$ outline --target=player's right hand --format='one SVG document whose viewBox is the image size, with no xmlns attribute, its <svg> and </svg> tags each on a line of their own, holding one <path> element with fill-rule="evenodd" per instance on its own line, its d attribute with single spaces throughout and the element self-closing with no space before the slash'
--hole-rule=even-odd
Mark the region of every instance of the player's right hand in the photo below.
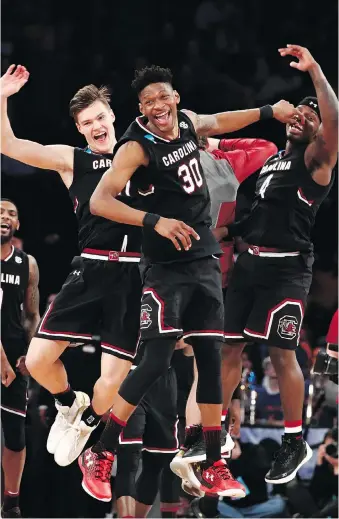
<svg viewBox="0 0 339 519">
<path fill-rule="evenodd" d="M 191 248 L 192 244 L 191 239 L 191 235 L 194 239 L 199 240 L 200 238 L 194 229 L 187 225 L 183 222 L 175 219 L 170 219 L 161 217 L 158 221 L 154 228 L 157 233 L 166 238 L 171 240 L 177 250 L 180 251 L 182 246 L 187 251 Z"/>
<path fill-rule="evenodd" d="M 294 107 L 294 105 L 285 100 L 281 100 L 272 106 L 273 110 L 273 117 L 279 121 L 286 124 L 294 124 L 298 120 L 303 124 L 305 121 L 305 117 L 301 111 Z"/>
<path fill-rule="evenodd" d="M 7 360 L 1 362 L 1 381 L 4 386 L 7 387 L 11 384 L 16 377 L 16 374 Z"/>
<path fill-rule="evenodd" d="M 1 96 L 6 98 L 16 93 L 25 85 L 29 78 L 29 73 L 25 67 L 21 65 L 17 65 L 12 64 L 7 70 L 5 74 L 1 77 L 0 82 L 0 88 Z"/>
</svg>

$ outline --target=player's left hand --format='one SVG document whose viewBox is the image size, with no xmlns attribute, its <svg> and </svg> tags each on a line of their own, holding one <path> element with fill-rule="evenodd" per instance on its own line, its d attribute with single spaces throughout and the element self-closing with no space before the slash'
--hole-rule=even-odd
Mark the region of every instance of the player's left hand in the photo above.
<svg viewBox="0 0 339 519">
<path fill-rule="evenodd" d="M 25 362 L 26 356 L 21 356 L 17 359 L 16 366 L 17 370 L 19 371 L 21 375 L 25 376 L 29 376 L 30 374 L 28 370 L 27 369 Z"/>
<path fill-rule="evenodd" d="M 241 417 L 241 411 L 240 400 L 236 399 L 231 401 L 230 410 L 229 408 L 230 416 L 230 434 L 234 437 L 240 437 Z"/>
<path fill-rule="evenodd" d="M 304 72 L 310 71 L 317 63 L 307 48 L 297 45 L 287 44 L 287 47 L 283 48 L 279 48 L 278 51 L 282 57 L 289 55 L 295 57 L 299 60 L 297 61 L 291 61 L 290 66 Z"/>
</svg>

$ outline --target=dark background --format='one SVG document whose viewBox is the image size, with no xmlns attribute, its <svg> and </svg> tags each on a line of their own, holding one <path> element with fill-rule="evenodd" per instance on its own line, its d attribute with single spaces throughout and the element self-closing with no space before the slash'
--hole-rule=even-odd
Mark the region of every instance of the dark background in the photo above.
<svg viewBox="0 0 339 519">
<path fill-rule="evenodd" d="M 88 83 L 111 85 L 112 93 L 112 107 L 116 115 L 116 132 L 118 138 L 137 114 L 137 101 L 130 87 L 135 68 L 154 63 L 171 68 L 174 74 L 175 86 L 181 95 L 181 106 L 203 113 L 249 108 L 275 102 L 282 98 L 296 104 L 306 95 L 314 95 L 314 90 L 309 75 L 290 68 L 288 58 L 280 58 L 277 49 L 289 43 L 296 43 L 309 48 L 336 91 L 338 82 L 337 21 L 337 8 L 335 0 L 325 0 L 316 4 L 307 0 L 282 3 L 270 0 L 214 0 L 208 1 L 188 0 L 165 2 L 155 0 L 115 2 L 98 0 L 90 4 L 73 0 L 67 3 L 45 0 L 22 2 L 2 0 L 2 71 L 11 63 L 24 64 L 31 73 L 30 80 L 20 93 L 9 100 L 10 117 L 14 131 L 18 137 L 35 140 L 44 144 L 65 144 L 83 146 L 84 142 L 68 113 L 68 102 L 77 89 Z M 59 290 L 68 272 L 71 258 L 77 252 L 76 225 L 67 191 L 56 173 L 36 170 L 2 157 L 2 196 L 12 198 L 19 206 L 21 225 L 19 235 L 24 241 L 24 249 L 36 257 L 41 273 L 40 290 L 43 310 L 48 295 Z M 314 270 L 324 273 L 336 295 L 337 258 L 337 180 L 330 195 L 319 210 L 314 236 L 317 261 Z M 285 143 L 285 129 L 277 121 L 254 124 L 237 135 L 263 137 L 273 141 L 283 150 Z M 326 328 L 336 302 L 321 292 L 328 292 L 320 275 L 320 299 L 325 298 L 324 309 L 310 314 L 316 337 L 326 333 Z M 247 195 L 253 188 L 253 180 L 242 188 Z"/>
</svg>

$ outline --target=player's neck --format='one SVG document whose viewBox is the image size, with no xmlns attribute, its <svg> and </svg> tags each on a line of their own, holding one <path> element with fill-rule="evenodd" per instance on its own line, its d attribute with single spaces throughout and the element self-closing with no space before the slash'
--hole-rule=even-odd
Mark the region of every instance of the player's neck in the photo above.
<svg viewBox="0 0 339 519">
<path fill-rule="evenodd" d="M 100 150 L 97 150 L 92 147 L 88 146 L 91 152 L 95 154 L 104 155 L 109 154 L 113 154 L 113 151 L 117 141 L 114 135 L 114 139 L 113 137 L 112 140 L 108 149 L 104 151 Z"/>
<path fill-rule="evenodd" d="M 1 245 L 1 260 L 3 260 L 7 258 L 10 254 L 12 250 L 12 243 L 10 240 L 9 242 L 2 244 Z"/>
<path fill-rule="evenodd" d="M 167 140 L 174 140 L 178 138 L 179 136 L 179 129 L 178 122 L 177 120 L 171 132 L 166 133 L 164 132 L 160 132 L 157 127 L 153 125 L 149 122 L 145 125 L 153 134 Z"/>
</svg>

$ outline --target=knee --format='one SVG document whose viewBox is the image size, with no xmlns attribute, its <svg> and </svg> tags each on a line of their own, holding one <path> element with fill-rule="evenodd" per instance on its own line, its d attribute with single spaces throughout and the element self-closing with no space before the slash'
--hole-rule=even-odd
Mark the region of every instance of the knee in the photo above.
<svg viewBox="0 0 339 519">
<path fill-rule="evenodd" d="M 222 345 L 222 360 L 228 362 L 228 363 L 237 364 L 241 362 L 242 357 L 242 353 L 246 343 L 236 343 L 228 342 L 228 343 Z"/>
<path fill-rule="evenodd" d="M 270 347 L 269 350 L 270 357 L 275 370 L 279 372 L 292 369 L 298 365 L 295 352 L 294 350 L 286 350 L 279 348 L 274 347 Z"/>
<path fill-rule="evenodd" d="M 30 374 L 33 378 L 36 378 L 36 376 L 39 372 L 41 368 L 42 364 L 41 360 L 34 350 L 34 348 L 29 347 L 26 357 L 25 362 L 26 367 Z"/>
</svg>

